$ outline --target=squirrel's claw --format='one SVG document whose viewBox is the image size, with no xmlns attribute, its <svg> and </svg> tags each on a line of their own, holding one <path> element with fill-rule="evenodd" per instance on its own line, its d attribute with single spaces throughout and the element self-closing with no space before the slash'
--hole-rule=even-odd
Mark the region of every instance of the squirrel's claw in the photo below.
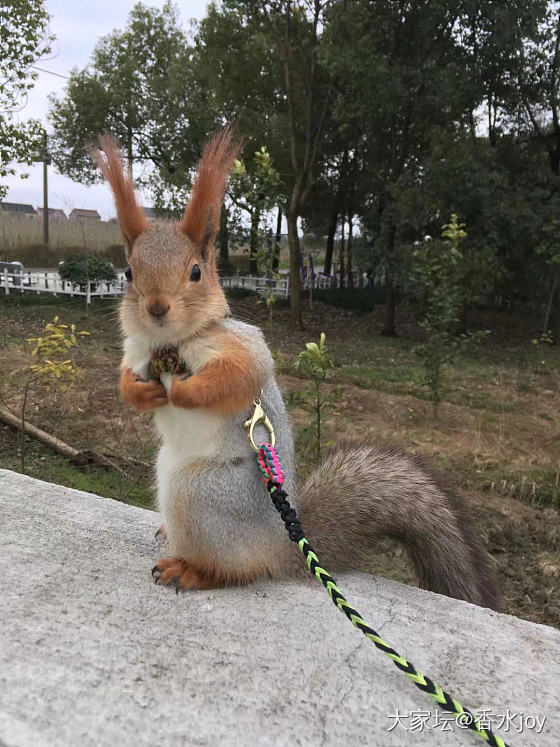
<svg viewBox="0 0 560 747">
<path fill-rule="evenodd" d="M 171 558 L 164 558 L 157 563 L 152 570 L 152 574 L 155 583 L 168 586 L 173 586 L 178 594 L 180 590 L 187 589 L 191 589 L 214 588 L 218 585 L 215 579 L 204 574 L 199 571 L 182 558 L 173 557 Z"/>
</svg>

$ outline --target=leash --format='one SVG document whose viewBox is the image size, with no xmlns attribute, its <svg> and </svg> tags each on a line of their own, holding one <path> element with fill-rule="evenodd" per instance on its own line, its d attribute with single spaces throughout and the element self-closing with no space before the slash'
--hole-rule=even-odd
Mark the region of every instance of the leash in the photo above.
<svg viewBox="0 0 560 747">
<path fill-rule="evenodd" d="M 467 708 L 431 680 L 428 676 L 424 675 L 381 638 L 379 634 L 365 622 L 359 612 L 348 603 L 331 575 L 322 567 L 314 550 L 306 538 L 295 511 L 291 506 L 283 489 L 284 478 L 281 465 L 275 447 L 275 439 L 273 427 L 262 408 L 260 398 L 256 398 L 253 416 L 243 424 L 249 431 L 248 435 L 252 447 L 257 453 L 258 466 L 264 475 L 272 502 L 284 523 L 290 539 L 297 544 L 304 557 L 308 569 L 324 586 L 334 604 L 350 621 L 357 628 L 402 671 L 407 675 L 418 688 L 429 695 L 443 710 L 452 714 L 459 725 L 463 728 L 467 727 L 493 747 L 509 747 L 502 738 L 490 729 L 483 726 L 478 718 Z M 270 441 L 257 445 L 254 440 L 254 429 L 257 424 L 262 424 L 268 429 Z"/>
<path fill-rule="evenodd" d="M 284 523 L 290 539 L 297 544 L 304 557 L 309 571 L 322 583 L 334 604 L 350 621 L 357 628 L 402 671 L 406 674 L 417 687 L 431 697 L 443 711 L 451 713 L 461 728 L 468 728 L 493 747 L 510 747 L 499 735 L 484 727 L 473 713 L 436 684 L 385 642 L 377 632 L 366 623 L 358 611 L 350 605 L 341 592 L 332 576 L 322 567 L 314 550 L 306 538 L 295 511 L 291 506 L 283 489 L 284 478 L 280 461 L 275 448 L 276 441 L 273 426 L 262 407 L 260 397 L 263 391 L 254 401 L 254 409 L 251 417 L 242 424 L 248 431 L 249 442 L 256 453 L 258 465 L 264 476 L 272 502 Z M 152 376 L 157 379 L 162 372 L 184 373 L 188 372 L 176 349 L 172 346 L 152 352 L 151 367 Z M 257 425 L 262 425 L 268 430 L 269 442 L 257 444 L 254 439 L 254 430 Z"/>
</svg>

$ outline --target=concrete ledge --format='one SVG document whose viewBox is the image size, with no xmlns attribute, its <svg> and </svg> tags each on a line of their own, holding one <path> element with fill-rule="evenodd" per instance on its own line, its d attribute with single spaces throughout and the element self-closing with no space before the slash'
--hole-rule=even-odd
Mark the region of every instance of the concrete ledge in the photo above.
<svg viewBox="0 0 560 747">
<path fill-rule="evenodd" d="M 358 743 L 369 745 L 456 745 L 483 744 L 470 732 L 438 726 L 439 709 L 343 618 L 317 583 L 260 584 L 247 588 L 177 595 L 152 583 L 149 570 L 161 552 L 154 538 L 158 515 L 144 510 L 0 470 L 0 545 L 3 588 L 0 609 L 0 743 L 9 747 L 116 745 L 334 745 Z M 501 720 L 509 714 L 518 716 L 502 734 L 511 745 L 559 745 L 558 699 L 560 676 L 560 632 L 378 578 L 357 575 L 341 578 L 341 587 L 370 624 L 414 664 L 471 709 L 488 709 Z M 547 720 L 540 733 L 526 721 L 520 734 L 520 716 Z M 419 713 L 430 713 L 422 729 L 410 730 Z M 403 724 L 395 726 L 397 708 Z"/>
</svg>

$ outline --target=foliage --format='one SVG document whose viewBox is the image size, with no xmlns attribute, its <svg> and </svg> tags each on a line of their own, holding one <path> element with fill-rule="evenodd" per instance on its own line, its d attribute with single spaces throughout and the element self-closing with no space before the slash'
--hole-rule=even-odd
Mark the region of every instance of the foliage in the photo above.
<svg viewBox="0 0 560 747">
<path fill-rule="evenodd" d="M 268 246 L 263 247 L 258 253 L 257 258 L 259 264 L 264 273 L 265 278 L 269 281 L 265 292 L 258 302 L 265 304 L 269 312 L 269 333 L 272 338 L 273 331 L 273 314 L 274 308 L 278 301 L 278 297 L 274 290 L 274 283 L 280 276 L 275 268 L 276 260 L 276 253 L 274 244 L 271 241 Z"/>
<path fill-rule="evenodd" d="M 64 97 L 51 103 L 54 161 L 63 172 L 86 183 L 97 178 L 85 149 L 106 128 L 117 134 L 143 188 L 148 188 L 156 205 L 181 208 L 204 139 L 225 122 L 234 120 L 249 155 L 233 174 L 223 237 L 250 246 L 251 271 L 256 271 L 256 260 L 270 208 L 280 206 L 289 231 L 292 321 L 299 315 L 299 221 L 332 243 L 336 228 L 352 219 L 359 224 L 352 260 L 385 283 L 385 334 L 396 334 L 396 305 L 412 294 L 413 246 L 438 233 L 443 216 L 458 212 L 470 228 L 461 246 L 465 306 L 477 303 L 542 315 L 543 325 L 560 341 L 560 271 L 555 263 L 560 227 L 560 6 L 544 0 L 512 0 L 507 3 L 477 3 L 467 0 L 371 3 L 367 0 L 296 1 L 223 0 L 209 5 L 206 15 L 188 35 L 179 27 L 177 10 L 167 1 L 160 10 L 136 4 L 125 27 L 100 40 L 86 69 L 73 72 Z"/>
<path fill-rule="evenodd" d="M 229 182 L 228 194 L 234 206 L 247 214 L 250 219 L 250 235 L 249 270 L 250 274 L 256 274 L 258 265 L 258 254 L 262 247 L 262 242 L 261 220 L 265 213 L 270 210 L 283 200 L 282 190 L 283 186 L 278 172 L 275 168 L 267 147 L 263 146 L 254 153 L 252 160 L 245 161 L 237 160 L 234 165 Z"/>
<path fill-rule="evenodd" d="M 180 209 L 184 206 L 192 169 L 199 156 L 204 140 L 218 126 L 199 78 L 195 79 L 191 45 L 180 25 L 176 6 L 166 1 L 160 10 L 138 3 L 131 10 L 126 27 L 100 39 L 94 49 L 90 63 L 82 70 L 73 70 L 63 98 L 51 98 L 50 118 L 54 129 L 52 144 L 53 161 L 61 172 L 82 183 L 93 183 L 101 178 L 88 155 L 88 148 L 106 129 L 116 135 L 124 150 L 131 165 L 137 162 L 146 166 L 138 175 L 137 184 L 151 189 L 156 205 L 163 208 Z"/>
<path fill-rule="evenodd" d="M 40 379 L 50 388 L 57 388 L 63 391 L 80 374 L 81 369 L 73 364 L 72 359 L 67 357 L 70 350 L 77 345 L 80 337 L 91 334 L 84 330 L 77 332 L 74 324 L 68 325 L 61 323 L 56 315 L 52 321 L 47 323 L 44 328 L 45 335 L 35 338 L 28 338 L 26 342 L 35 344 L 31 354 L 36 359 L 36 363 L 29 366 L 29 370 L 33 375 L 34 380 Z"/>
<path fill-rule="evenodd" d="M 59 267 L 59 275 L 62 280 L 68 281 L 76 285 L 85 286 L 88 282 L 94 282 L 105 281 L 110 282 L 116 280 L 116 272 L 111 262 L 96 254 L 87 254 L 83 253 L 73 255 L 63 262 Z"/>
<path fill-rule="evenodd" d="M 427 241 L 414 252 L 416 276 L 424 292 L 425 314 L 421 326 L 426 334 L 425 341 L 417 346 L 417 351 L 425 368 L 425 384 L 428 385 L 435 415 L 441 398 L 442 380 L 445 366 L 454 360 L 458 352 L 459 343 L 454 333 L 454 327 L 459 320 L 459 314 L 462 303 L 462 288 L 461 284 L 463 256 L 459 246 L 467 235 L 464 229 L 464 224 L 459 223 L 457 215 L 453 214 L 450 223 L 443 227 L 442 236 L 445 241 Z"/>
<path fill-rule="evenodd" d="M 313 291 L 314 300 L 336 307 L 355 312 L 361 315 L 370 313 L 379 305 L 384 303 L 385 297 L 384 290 L 381 286 L 377 288 L 372 288 L 354 289 L 350 291 L 344 288 L 332 288 L 318 289 Z"/>
<path fill-rule="evenodd" d="M 329 444 L 324 441 L 324 426 L 323 422 L 325 414 L 334 408 L 334 403 L 337 398 L 337 392 L 329 393 L 325 391 L 324 386 L 329 372 L 334 365 L 325 343 L 325 333 L 321 333 L 319 343 L 311 342 L 306 343 L 306 349 L 300 352 L 294 366 L 296 371 L 311 382 L 311 386 L 309 390 L 297 393 L 297 401 L 300 406 L 312 415 L 313 421 L 309 427 L 310 436 L 312 445 L 311 449 L 317 461 L 320 461 L 322 450 Z"/>
<path fill-rule="evenodd" d="M 32 163 L 33 153 L 40 147 L 43 131 L 40 123 L 36 120 L 18 121 L 17 114 L 24 108 L 26 92 L 33 87 L 37 72 L 31 66 L 50 51 L 50 44 L 53 38 L 48 29 L 49 16 L 42 0 L 13 0 L 0 3 L 0 178 L 16 173 L 12 162 Z M 0 198 L 5 194 L 6 188 L 0 184 Z"/>
<path fill-rule="evenodd" d="M 69 326 L 60 322 L 59 317 L 55 316 L 52 321 L 47 323 L 44 328 L 45 335 L 34 338 L 28 338 L 27 342 L 34 345 L 31 355 L 36 362 L 31 364 L 27 367 L 27 378 L 23 393 L 21 408 L 20 451 L 21 463 L 21 471 L 25 473 L 26 444 L 25 439 L 25 431 L 26 413 L 29 391 L 32 385 L 38 382 L 45 385 L 48 389 L 63 391 L 68 388 L 81 373 L 81 369 L 74 364 L 70 352 L 78 343 L 80 337 L 90 335 L 87 331 L 77 332 L 74 324 Z"/>
</svg>

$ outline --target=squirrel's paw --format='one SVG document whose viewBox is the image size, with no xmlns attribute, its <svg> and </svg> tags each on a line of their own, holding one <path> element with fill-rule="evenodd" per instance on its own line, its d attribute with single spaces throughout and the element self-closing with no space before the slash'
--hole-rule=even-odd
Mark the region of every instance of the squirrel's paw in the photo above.
<svg viewBox="0 0 560 747">
<path fill-rule="evenodd" d="M 120 390 L 123 401 L 131 405 L 140 411 L 149 411 L 169 404 L 166 388 L 156 380 L 144 381 L 134 374 L 129 368 L 121 373 Z"/>
<path fill-rule="evenodd" d="M 195 377 L 191 377 L 187 379 L 183 379 L 178 377 L 173 377 L 171 388 L 169 395 L 169 400 L 174 406 L 188 409 L 192 409 L 200 406 L 200 394 L 196 385 Z"/>
<path fill-rule="evenodd" d="M 201 589 L 214 588 L 215 584 L 209 578 L 198 571 L 194 567 L 181 558 L 173 557 L 162 559 L 156 564 L 152 570 L 152 575 L 156 584 L 162 584 L 168 586 L 173 585 L 177 593 L 181 589 Z"/>
</svg>

